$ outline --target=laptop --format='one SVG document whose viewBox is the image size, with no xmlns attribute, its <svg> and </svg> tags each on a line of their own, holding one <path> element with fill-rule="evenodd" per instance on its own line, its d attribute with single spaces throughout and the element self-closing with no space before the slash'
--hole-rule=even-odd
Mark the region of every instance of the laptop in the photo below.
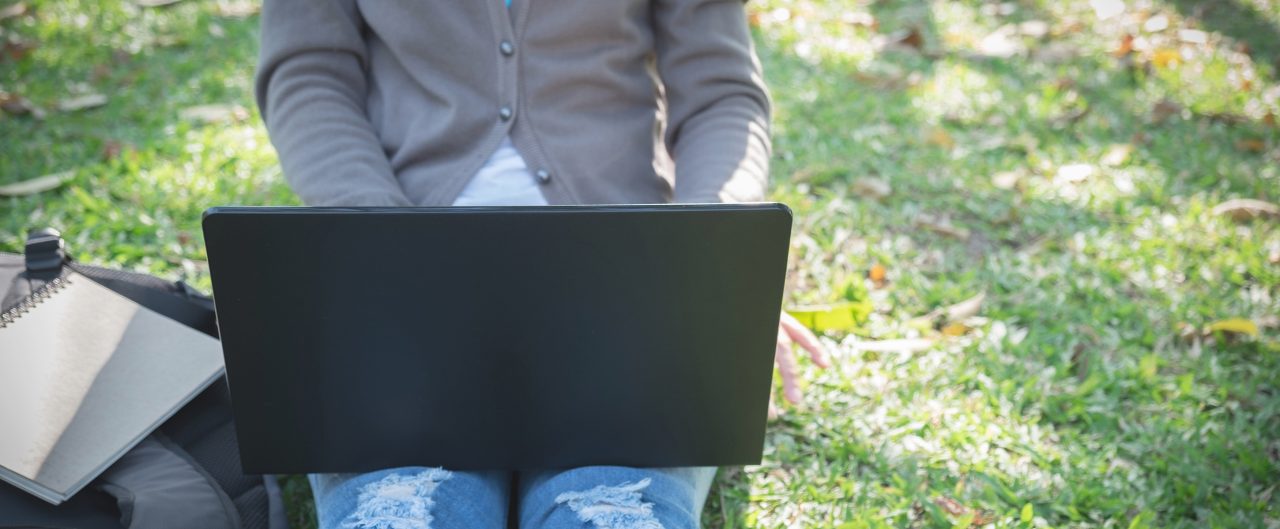
<svg viewBox="0 0 1280 529">
<path fill-rule="evenodd" d="M 762 203 L 595 206 L 388 208 L 221 207 L 206 210 L 203 223 L 227 375 L 243 467 L 246 473 L 354 472 L 413 465 L 466 469 L 530 469 L 606 465 L 649 467 L 760 464 L 789 242 L 791 213 L 784 204 Z"/>
</svg>

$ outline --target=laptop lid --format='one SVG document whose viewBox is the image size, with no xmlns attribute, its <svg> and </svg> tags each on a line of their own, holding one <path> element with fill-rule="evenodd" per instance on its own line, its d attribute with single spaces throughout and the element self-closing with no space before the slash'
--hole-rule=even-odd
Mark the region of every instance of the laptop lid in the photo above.
<svg viewBox="0 0 1280 529">
<path fill-rule="evenodd" d="M 203 222 L 227 374 L 244 470 L 251 473 L 352 472 L 411 465 L 469 469 L 561 468 L 601 464 L 650 467 L 755 464 L 760 463 L 792 216 L 784 204 L 772 204 L 401 208 L 218 207 L 206 211 Z"/>
</svg>

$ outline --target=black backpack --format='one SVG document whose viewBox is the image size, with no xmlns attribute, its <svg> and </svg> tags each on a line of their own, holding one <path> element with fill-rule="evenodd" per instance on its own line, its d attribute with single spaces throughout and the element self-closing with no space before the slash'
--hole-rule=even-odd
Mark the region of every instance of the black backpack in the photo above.
<svg viewBox="0 0 1280 529">
<path fill-rule="evenodd" d="M 282 495 L 274 477 L 242 474 L 225 377 L 211 385 L 124 457 L 69 500 L 55 507 L 0 480 L 0 528 L 150 529 L 174 524 L 173 514 L 199 517 L 198 523 L 181 523 L 189 527 L 227 527 L 239 529 L 288 529 Z M 35 289 L 71 269 L 148 308 L 216 338 L 217 329 L 212 299 L 180 281 L 174 283 L 149 275 L 78 264 L 67 255 L 61 237 L 55 230 L 38 230 L 28 237 L 24 256 L 0 252 L 0 313 L 11 308 Z M 162 451 L 167 465 L 181 465 L 188 478 L 199 486 L 201 495 L 181 496 L 191 501 L 176 501 L 165 491 L 154 494 L 170 473 L 158 472 L 144 476 L 148 490 L 130 490 L 130 479 L 108 479 L 126 472 L 120 468 L 128 464 L 134 476 L 148 473 L 148 466 L 160 464 L 153 454 Z M 160 500 L 145 503 L 147 493 Z"/>
</svg>

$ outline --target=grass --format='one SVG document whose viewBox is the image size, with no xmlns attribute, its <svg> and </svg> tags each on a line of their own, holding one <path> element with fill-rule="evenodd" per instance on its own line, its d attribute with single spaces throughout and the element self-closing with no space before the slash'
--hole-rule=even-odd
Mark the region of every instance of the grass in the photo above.
<svg viewBox="0 0 1280 529">
<path fill-rule="evenodd" d="M 1047 2 L 762 0 L 749 4 L 758 47 L 776 103 L 773 197 L 797 212 L 788 295 L 791 306 L 853 302 L 872 307 L 855 325 L 826 333 L 836 364 L 824 372 L 805 362 L 808 402 L 770 423 L 764 465 L 722 469 L 704 512 L 705 527 L 1280 527 L 1280 332 L 1280 230 L 1274 217 L 1237 221 L 1212 209 L 1232 198 L 1280 202 L 1280 4 L 1266 0 L 1130 2 L 1123 13 L 1103 19 L 1108 2 Z M 189 0 L 164 9 L 141 9 L 127 2 L 31 1 L 28 14 L 0 22 L 6 38 L 35 46 L 0 61 L 0 88 L 48 110 L 45 119 L 0 114 L 0 184 L 69 169 L 75 176 L 56 190 L 0 201 L 0 250 L 16 251 L 28 227 L 58 225 L 81 259 L 179 278 L 209 288 L 198 216 L 210 204 L 293 204 L 251 100 L 250 80 L 256 45 L 256 17 L 229 16 L 239 4 Z M 306 481 L 294 476 L 284 482 L 295 526 L 313 527 Z M 942 322 L 919 317 L 984 293 L 980 311 Z M 203 123 L 182 113 L 194 105 L 238 105 L 245 113 Z M 102 108 L 59 113 L 56 103 L 79 92 L 108 95 Z M 1257 335 L 1203 330 L 1226 318 L 1245 318 L 1259 327 Z M 924 350 L 886 347 L 882 339 L 931 338 Z"/>
</svg>

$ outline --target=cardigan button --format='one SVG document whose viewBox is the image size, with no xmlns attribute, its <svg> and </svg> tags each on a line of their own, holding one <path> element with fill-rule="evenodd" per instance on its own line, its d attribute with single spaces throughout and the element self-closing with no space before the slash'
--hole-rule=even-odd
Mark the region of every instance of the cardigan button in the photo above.
<svg viewBox="0 0 1280 529">
<path fill-rule="evenodd" d="M 551 179 L 551 173 L 544 169 L 539 169 L 535 172 L 535 176 L 539 182 L 544 184 L 548 183 Z"/>
<path fill-rule="evenodd" d="M 511 41 L 507 40 L 502 40 L 499 45 L 499 49 L 502 55 L 509 57 L 513 55 L 515 51 L 514 45 Z"/>
<path fill-rule="evenodd" d="M 499 111 L 499 116 L 502 121 L 508 121 L 512 118 L 514 114 L 512 108 L 509 106 L 502 106 Z"/>
</svg>

